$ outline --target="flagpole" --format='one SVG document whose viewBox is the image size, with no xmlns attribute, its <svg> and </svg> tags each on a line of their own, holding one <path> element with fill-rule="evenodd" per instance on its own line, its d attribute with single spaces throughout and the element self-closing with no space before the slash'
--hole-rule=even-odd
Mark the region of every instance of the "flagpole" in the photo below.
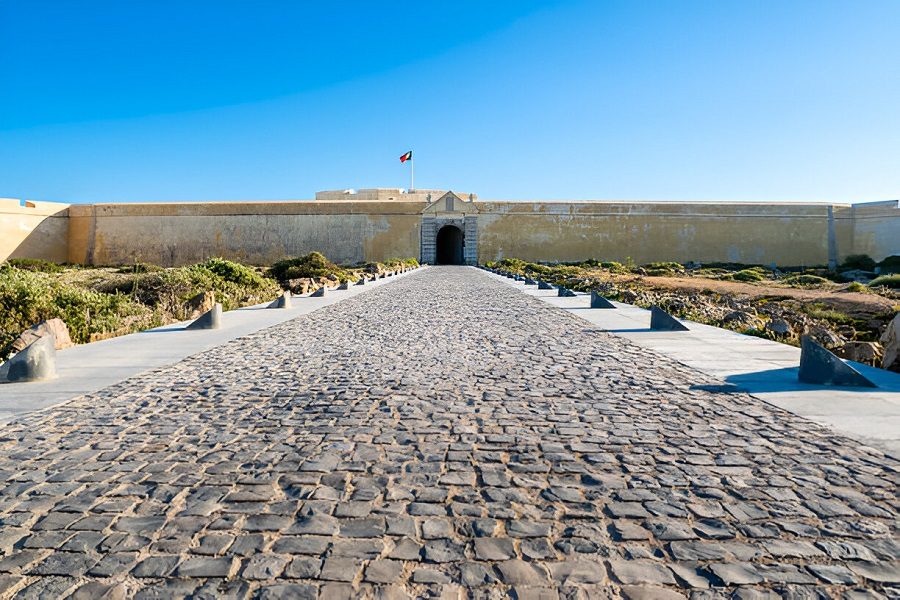
<svg viewBox="0 0 900 600">
<path fill-rule="evenodd" d="M 411 173 L 410 192 L 414 191 L 414 153 L 412 157 L 411 155 L 410 161 L 411 165 L 410 164 Z"/>
</svg>

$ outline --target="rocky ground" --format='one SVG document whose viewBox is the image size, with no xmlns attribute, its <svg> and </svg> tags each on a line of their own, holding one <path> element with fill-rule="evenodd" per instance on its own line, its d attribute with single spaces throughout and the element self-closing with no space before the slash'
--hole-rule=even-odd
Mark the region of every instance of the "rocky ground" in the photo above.
<svg viewBox="0 0 900 600">
<path fill-rule="evenodd" d="M 472 268 L 430 268 L 393 283 L 6 426 L 0 444 L 0 584 L 4 597 L 391 598 L 895 598 L 900 597 L 898 523 L 900 462 L 744 394 L 711 392 L 707 377 L 584 324 Z"/>
<path fill-rule="evenodd" d="M 735 267 L 731 269 L 686 269 L 677 264 L 678 271 L 660 268 L 655 271 L 668 273 L 653 276 L 654 269 L 636 268 L 632 272 L 589 265 L 577 266 L 548 266 L 512 260 L 496 263 L 501 268 L 546 279 L 581 291 L 596 290 L 610 298 L 644 307 L 656 305 L 680 317 L 798 346 L 801 335 L 810 335 L 823 345 L 842 357 L 900 372 L 900 320 L 897 316 L 900 308 L 900 292 L 886 288 L 869 288 L 858 283 L 837 283 L 817 276 L 782 274 L 781 278 L 763 270 L 752 271 Z M 758 281 L 738 281 L 727 278 L 741 272 L 760 277 Z"/>
</svg>

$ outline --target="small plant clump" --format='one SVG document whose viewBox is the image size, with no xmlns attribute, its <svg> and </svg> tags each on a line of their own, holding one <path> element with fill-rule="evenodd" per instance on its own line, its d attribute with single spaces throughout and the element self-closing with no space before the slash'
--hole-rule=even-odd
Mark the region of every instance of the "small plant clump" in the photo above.
<svg viewBox="0 0 900 600">
<path fill-rule="evenodd" d="M 685 267 L 679 263 L 675 262 L 654 262 L 642 266 L 647 275 L 654 276 L 673 276 L 685 272 Z"/>
<path fill-rule="evenodd" d="M 742 269 L 732 274 L 730 278 L 736 281 L 747 282 L 757 282 L 764 281 L 767 279 L 765 270 L 759 267 L 752 267 L 754 268 Z"/>
<path fill-rule="evenodd" d="M 900 273 L 894 274 L 882 275 L 873 280 L 869 283 L 869 287 L 886 287 L 892 289 L 900 289 Z"/>
<path fill-rule="evenodd" d="M 795 287 L 818 287 L 829 286 L 833 284 L 831 280 L 817 275 L 807 274 L 801 274 L 788 276 L 781 280 L 782 283 Z"/>
</svg>

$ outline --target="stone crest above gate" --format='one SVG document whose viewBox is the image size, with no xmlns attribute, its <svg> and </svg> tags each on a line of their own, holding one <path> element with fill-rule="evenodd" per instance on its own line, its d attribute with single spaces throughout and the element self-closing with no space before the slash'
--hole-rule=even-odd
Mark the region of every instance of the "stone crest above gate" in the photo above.
<svg viewBox="0 0 900 600">
<path fill-rule="evenodd" d="M 425 215 L 437 216 L 449 213 L 456 215 L 478 215 L 478 211 L 473 200 L 464 200 L 452 191 L 448 191 L 438 199 L 430 203 L 423 209 L 422 214 Z"/>
</svg>

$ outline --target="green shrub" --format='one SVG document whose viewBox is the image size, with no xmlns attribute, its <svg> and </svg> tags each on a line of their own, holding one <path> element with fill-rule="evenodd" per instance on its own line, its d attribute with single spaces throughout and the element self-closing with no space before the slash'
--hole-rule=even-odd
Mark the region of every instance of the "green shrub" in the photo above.
<svg viewBox="0 0 900 600">
<path fill-rule="evenodd" d="M 304 256 L 286 259 L 274 263 L 269 269 L 268 275 L 283 283 L 291 279 L 304 278 L 314 278 L 335 276 L 342 281 L 347 281 L 352 276 L 349 272 L 339 267 L 330 261 L 322 254 L 318 252 L 312 252 Z"/>
<path fill-rule="evenodd" d="M 694 275 L 701 277 L 716 278 L 725 278 L 732 279 L 732 274 L 728 269 L 711 267 L 705 267 L 693 271 Z"/>
<path fill-rule="evenodd" d="M 225 281 L 257 289 L 266 287 L 264 278 L 258 273 L 253 268 L 221 258 L 211 258 L 206 261 L 195 266 L 207 270 L 216 275 Z"/>
<path fill-rule="evenodd" d="M 505 258 L 495 262 L 495 267 L 504 270 L 516 273 L 524 273 L 526 267 L 530 264 L 523 260 L 515 258 Z"/>
<path fill-rule="evenodd" d="M 838 269 L 840 271 L 859 270 L 866 271 L 872 271 L 876 265 L 875 261 L 867 255 L 863 254 L 847 256 L 845 260 Z"/>
<path fill-rule="evenodd" d="M 855 281 L 847 285 L 847 291 L 849 292 L 864 293 L 868 292 L 867 286 L 859 282 Z"/>
<path fill-rule="evenodd" d="M 240 269 L 235 269 L 231 266 L 222 264 L 217 261 L 212 263 L 208 261 L 196 265 L 137 275 L 130 283 L 131 288 L 125 288 L 129 283 L 122 283 L 121 291 L 130 291 L 133 298 L 145 305 L 157 308 L 178 318 L 184 318 L 183 306 L 186 301 L 203 292 L 214 292 L 217 302 L 222 303 L 224 311 L 273 299 L 280 292 L 280 286 L 275 280 L 263 277 L 251 269 L 242 265 L 237 265 Z"/>
<path fill-rule="evenodd" d="M 648 275 L 655 276 L 672 276 L 681 273 L 685 271 L 684 267 L 680 264 L 675 262 L 656 262 L 643 265 L 642 267 Z"/>
<path fill-rule="evenodd" d="M 900 289 L 900 273 L 894 273 L 896 274 L 883 275 L 876 278 L 869 283 L 869 287 L 878 287 L 882 286 L 894 289 Z"/>
<path fill-rule="evenodd" d="M 893 255 L 887 257 L 876 265 L 880 268 L 882 274 L 889 274 L 900 273 L 900 255 Z"/>
<path fill-rule="evenodd" d="M 744 282 L 755 282 L 764 281 L 766 278 L 759 268 L 752 268 L 748 269 L 744 269 L 736 272 L 731 275 L 731 279 Z"/>
<path fill-rule="evenodd" d="M 419 265 L 418 261 L 414 258 L 391 258 L 384 261 L 383 266 L 389 269 L 397 269 L 403 267 L 414 267 Z"/>
<path fill-rule="evenodd" d="M 18 269 L 26 270 L 35 272 L 54 273 L 62 272 L 64 267 L 56 263 L 41 259 L 20 258 L 18 259 L 8 259 L 8 264 Z"/>
<path fill-rule="evenodd" d="M 4 267 L 0 271 L 0 348 L 5 348 L 25 329 L 47 319 L 60 318 L 66 323 L 73 341 L 77 343 L 89 342 L 92 334 L 110 333 L 130 326 L 132 331 L 149 325 L 153 312 L 121 294 L 106 294 L 89 290 L 62 282 L 51 274 Z"/>
<path fill-rule="evenodd" d="M 798 274 L 781 279 L 782 282 L 794 287 L 816 287 L 826 285 L 833 283 L 831 280 L 815 275 L 805 274 Z"/>
<path fill-rule="evenodd" d="M 599 266 L 610 271 L 614 273 L 625 273 L 629 272 L 627 268 L 621 263 L 613 261 L 606 262 L 601 262 Z"/>
</svg>

